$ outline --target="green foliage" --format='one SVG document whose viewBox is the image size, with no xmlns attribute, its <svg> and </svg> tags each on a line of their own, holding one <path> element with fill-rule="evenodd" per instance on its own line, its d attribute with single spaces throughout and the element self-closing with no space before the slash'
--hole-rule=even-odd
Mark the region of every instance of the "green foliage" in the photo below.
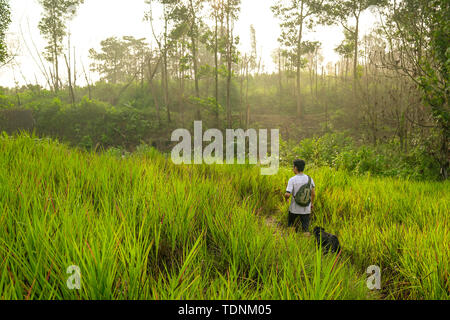
<svg viewBox="0 0 450 320">
<path fill-rule="evenodd" d="M 190 100 L 193 105 L 197 105 L 202 107 L 201 108 L 211 114 L 215 114 L 215 112 L 221 112 L 224 110 L 222 106 L 216 102 L 215 98 L 211 97 L 204 99 L 191 96 Z"/>
<path fill-rule="evenodd" d="M 450 63 L 450 28 L 449 24 L 450 2 L 445 0 L 409 0 L 391 3 L 386 13 L 388 25 L 382 30 L 391 43 L 400 39 L 395 49 L 406 53 L 405 57 L 413 67 L 402 65 L 394 67 L 399 71 L 408 76 L 422 89 L 423 99 L 430 108 L 433 119 L 441 131 L 440 142 L 440 152 L 435 157 L 440 163 L 442 178 L 447 179 L 450 164 L 448 141 L 450 134 L 450 125 L 449 88 L 448 84 Z M 418 48 L 418 50 L 410 50 L 410 48 Z"/>
<path fill-rule="evenodd" d="M 351 26 L 349 30 L 344 30 L 344 36 L 345 38 L 339 46 L 335 48 L 336 53 L 345 58 L 351 58 L 353 57 L 356 43 L 355 42 L 355 37 L 354 35 L 355 29 Z"/>
<path fill-rule="evenodd" d="M 93 62 L 91 65 L 91 70 L 99 73 L 102 77 L 102 79 L 110 83 L 115 84 L 128 81 L 137 77 L 137 73 L 142 73 L 144 66 L 148 61 L 150 57 L 150 53 L 146 43 L 143 41 L 146 39 L 135 39 L 134 37 L 124 36 L 121 40 L 116 37 L 111 37 L 101 41 L 101 51 L 97 52 L 93 49 L 89 49 L 90 58 Z"/>
<path fill-rule="evenodd" d="M 62 83 L 59 74 L 59 57 L 62 53 L 63 49 L 63 41 L 66 34 L 66 22 L 74 16 L 79 5 L 85 2 L 83 0 L 38 0 L 43 9 L 42 17 L 38 25 L 40 32 L 47 41 L 47 46 L 45 47 L 44 56 L 46 60 L 52 63 L 52 68 L 47 71 L 43 72 L 49 84 L 55 92 L 58 92 Z M 44 70 L 47 67 L 43 67 Z"/>
<path fill-rule="evenodd" d="M 271 8 L 275 16 L 280 20 L 281 34 L 279 38 L 279 42 L 285 49 L 289 50 L 288 54 L 292 62 L 296 64 L 301 60 L 301 56 L 305 53 L 305 49 L 303 49 L 304 43 L 298 43 L 302 40 L 303 33 L 307 28 L 312 29 L 315 24 L 317 24 L 317 18 L 322 9 L 322 1 L 312 0 L 307 0 L 305 1 L 290 1 L 286 2 L 282 1 L 277 1 Z"/>
<path fill-rule="evenodd" d="M 12 97 L 7 95 L 4 95 L 0 93 L 0 109 L 10 108 L 14 106 L 14 102 L 12 101 Z"/>
<path fill-rule="evenodd" d="M 52 61 L 62 52 L 62 43 L 63 39 L 66 35 L 66 29 L 65 22 L 76 13 L 76 7 L 85 2 L 82 0 L 39 0 L 44 10 L 43 16 L 38 26 L 39 29 L 43 35 L 47 40 L 49 44 L 46 48 L 47 52 L 47 60 Z"/>
<path fill-rule="evenodd" d="M 344 251 L 339 256 L 325 255 L 315 247 L 314 238 L 306 239 L 285 227 L 287 204 L 279 198 L 292 171 L 282 167 L 276 176 L 261 176 L 258 166 L 240 165 L 209 166 L 205 165 L 174 165 L 151 147 L 142 146 L 136 153 L 123 157 L 122 150 L 116 148 L 100 155 L 72 149 L 51 140 L 21 135 L 15 139 L 4 134 L 0 138 L 0 208 L 3 214 L 0 226 L 0 290 L 4 299 L 306 299 L 373 299 L 381 296 L 368 290 L 365 282 L 367 266 L 375 264 L 382 268 L 382 297 L 390 299 L 449 299 L 449 208 L 448 182 L 421 182 L 390 178 L 352 176 L 343 171 L 324 168 L 306 170 L 315 180 L 317 194 L 313 225 L 320 225 L 338 235 Z M 69 265 L 79 265 L 82 281 L 81 290 L 69 290 L 66 285 L 67 275 L 66 270 Z M 267 215 L 282 223 L 280 228 L 263 223 Z"/>
<path fill-rule="evenodd" d="M 90 100 L 85 96 L 75 105 L 64 101 L 68 97 L 55 97 L 42 92 L 39 96 L 29 97 L 21 94 L 24 104 L 19 110 L 26 111 L 31 109 L 34 120 L 34 127 L 38 135 L 56 137 L 71 144 L 87 148 L 101 147 L 106 148 L 113 146 L 131 147 L 139 145 L 142 141 L 148 139 L 151 132 L 158 127 L 158 124 L 154 109 L 143 108 L 138 109 L 128 105 L 120 107 L 113 107 L 107 103 L 95 100 Z M 18 123 L 16 129 L 27 129 Z M 15 130 L 7 130 L 11 132 L 16 131 Z"/>
<path fill-rule="evenodd" d="M 321 168 L 307 171 L 315 179 L 317 195 L 315 213 L 316 223 L 336 232 L 345 251 L 351 253 L 353 263 L 361 266 L 378 265 L 382 270 L 382 281 L 383 295 L 389 299 L 449 299 L 450 285 L 448 276 L 450 268 L 450 260 L 448 247 L 450 243 L 448 228 L 449 218 L 448 213 L 450 200 L 448 190 L 450 182 L 420 182 L 394 178 L 366 176 L 353 176 L 344 171 L 333 169 Z"/>
<path fill-rule="evenodd" d="M 385 144 L 381 144 L 375 147 L 366 145 L 358 146 L 351 137 L 344 133 L 327 133 L 321 137 L 308 139 L 304 139 L 297 145 L 283 141 L 280 145 L 281 151 L 281 159 L 283 163 L 290 165 L 294 159 L 299 158 L 304 159 L 310 165 L 318 167 L 324 166 L 351 172 L 357 175 L 362 175 L 368 173 L 374 175 L 403 177 L 420 180 L 427 179 L 437 180 L 439 176 L 439 164 L 430 156 L 428 148 L 422 144 L 419 144 L 407 153 L 400 152 L 400 147 L 398 142 L 394 141 Z"/>
<path fill-rule="evenodd" d="M 5 62 L 8 55 L 6 43 L 5 44 L 6 36 L 6 32 L 11 22 L 11 15 L 9 3 L 9 0 L 0 0 L 0 63 L 1 63 Z"/>
<path fill-rule="evenodd" d="M 124 157 L 116 150 L 100 154 L 72 150 L 51 140 L 25 136 L 14 138 L 5 135 L 0 138 L 0 193 L 3 222 L 0 227 L 0 291 L 4 299 L 245 299 L 367 299 L 377 297 L 365 288 L 364 275 L 345 258 L 322 254 L 316 247 L 313 240 L 304 239 L 293 231 L 287 231 L 283 238 L 274 235 L 274 229 L 261 223 L 261 209 L 275 209 L 274 186 L 282 176 L 272 180 L 259 174 L 259 168 L 247 166 L 174 166 L 152 148 L 142 147 L 135 154 Z M 68 276 L 66 270 L 72 264 L 81 268 L 81 290 L 68 290 L 66 283 Z"/>
</svg>

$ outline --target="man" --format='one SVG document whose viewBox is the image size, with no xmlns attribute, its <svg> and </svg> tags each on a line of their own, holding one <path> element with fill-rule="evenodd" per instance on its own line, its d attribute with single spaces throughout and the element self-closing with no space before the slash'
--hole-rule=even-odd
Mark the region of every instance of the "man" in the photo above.
<svg viewBox="0 0 450 320">
<path fill-rule="evenodd" d="M 315 185 L 313 179 L 309 177 L 303 173 L 305 166 L 305 160 L 295 160 L 293 164 L 294 165 L 293 169 L 295 176 L 289 179 L 288 185 L 286 190 L 285 197 L 287 202 L 291 197 L 291 203 L 289 208 L 288 223 L 288 227 L 295 226 L 297 232 L 300 223 L 301 223 L 303 232 L 305 236 L 310 236 L 309 230 L 309 226 L 311 213 L 314 207 L 315 191 Z M 295 196 L 302 186 L 306 185 L 307 188 L 308 183 L 310 183 L 309 188 L 310 186 L 311 192 L 310 202 L 307 206 L 302 206 L 297 203 L 295 199 Z"/>
</svg>

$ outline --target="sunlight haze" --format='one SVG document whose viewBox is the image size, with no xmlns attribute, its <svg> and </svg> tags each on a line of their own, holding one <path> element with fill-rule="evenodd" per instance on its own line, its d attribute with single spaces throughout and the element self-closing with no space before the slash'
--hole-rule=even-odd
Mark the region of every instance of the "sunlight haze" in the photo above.
<svg viewBox="0 0 450 320">
<path fill-rule="evenodd" d="M 76 56 L 78 67 L 78 84 L 85 85 L 81 72 L 82 64 L 88 70 L 90 62 L 88 56 L 89 48 L 99 49 L 101 41 L 112 36 L 133 36 L 137 38 L 146 38 L 148 43 L 155 45 L 151 33 L 149 23 L 143 20 L 144 14 L 148 7 L 143 0 L 87 0 L 79 8 L 76 16 L 68 24 L 71 35 L 71 46 L 76 48 Z M 41 82 L 43 78 L 37 64 L 33 59 L 38 59 L 33 42 L 40 53 L 45 49 L 46 42 L 42 37 L 37 26 L 41 17 L 41 8 L 37 0 L 11 0 L 12 22 L 8 34 L 8 43 L 17 56 L 14 64 L 5 67 L 0 70 L 0 86 L 13 87 L 16 81 L 20 84 Z M 250 52 L 250 25 L 254 25 L 256 32 L 258 54 L 262 57 L 265 72 L 272 72 L 276 70 L 271 57 L 272 53 L 278 46 L 277 39 L 280 33 L 279 25 L 270 8 L 274 1 L 264 0 L 243 0 L 239 19 L 235 25 L 236 33 L 240 38 L 239 49 L 243 52 Z M 338 26 L 327 27 L 321 26 L 305 35 L 305 40 L 317 40 L 322 43 L 323 65 L 329 62 L 336 62 L 339 57 L 333 50 L 343 39 L 342 27 Z M 361 36 L 370 30 L 376 19 L 370 12 L 366 12 L 362 18 Z M 92 80 L 96 80 L 100 77 L 93 73 Z M 33 52 L 33 57 L 29 55 L 29 50 Z"/>
</svg>

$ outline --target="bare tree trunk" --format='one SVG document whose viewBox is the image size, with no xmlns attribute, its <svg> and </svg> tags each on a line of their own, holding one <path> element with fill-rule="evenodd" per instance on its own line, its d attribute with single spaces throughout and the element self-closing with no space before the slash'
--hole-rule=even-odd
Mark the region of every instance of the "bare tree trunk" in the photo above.
<svg viewBox="0 0 450 320">
<path fill-rule="evenodd" d="M 193 66 L 194 72 L 195 92 L 196 98 L 200 98 L 199 86 L 198 71 L 198 67 L 197 46 L 197 41 L 195 37 L 196 36 L 193 32 L 193 30 L 196 26 L 196 20 L 195 11 L 192 0 L 189 1 L 190 7 L 190 8 L 193 19 L 191 26 L 191 38 L 192 50 Z M 201 113 L 200 106 L 197 104 L 196 116 L 198 120 L 201 120 Z"/>
<path fill-rule="evenodd" d="M 318 49 L 316 49 L 315 54 L 315 93 L 316 99 L 318 96 Z"/>
<path fill-rule="evenodd" d="M 301 98 L 301 91 L 300 93 L 301 87 L 301 46 L 302 42 L 303 24 L 303 15 L 304 3 L 302 0 L 301 7 L 301 13 L 300 13 L 302 21 L 300 23 L 298 39 L 297 48 L 297 61 L 296 66 L 297 70 L 297 81 L 296 85 L 297 85 L 296 89 L 297 101 L 297 114 L 301 119 L 303 116 L 303 108 Z"/>
<path fill-rule="evenodd" d="M 248 101 L 249 82 L 249 64 L 247 60 L 246 67 L 246 76 L 247 80 L 246 81 L 246 127 L 248 130 L 250 123 L 250 105 Z"/>
<path fill-rule="evenodd" d="M 215 95 L 216 111 L 215 109 L 216 123 L 217 127 L 219 127 L 219 101 L 218 103 L 219 97 L 219 90 L 218 85 L 219 87 L 218 59 L 218 18 L 219 17 L 215 16 L 215 65 Z"/>
<path fill-rule="evenodd" d="M 87 76 L 86 70 L 85 69 L 84 64 L 82 61 L 83 74 L 84 72 L 86 82 L 88 87 L 88 94 L 89 100 L 92 100 L 91 87 L 89 80 Z"/>
<path fill-rule="evenodd" d="M 243 118 L 244 111 L 243 98 L 243 86 L 245 69 L 244 65 L 247 59 L 246 53 L 244 59 L 241 63 L 239 67 L 240 88 L 240 118 L 241 126 L 244 121 Z"/>
<path fill-rule="evenodd" d="M 344 79 L 346 83 L 348 76 L 348 64 L 349 66 L 348 58 L 345 58 L 345 74 Z"/>
<path fill-rule="evenodd" d="M 56 94 L 59 90 L 59 66 L 57 48 L 56 39 L 54 42 L 54 57 L 55 79 L 55 80 L 54 86 Z"/>
<path fill-rule="evenodd" d="M 75 104 L 75 97 L 73 88 L 72 84 L 72 80 L 71 69 L 69 62 L 65 54 L 64 55 L 65 61 L 68 72 L 68 76 L 69 88 L 72 105 L 73 107 Z"/>
<path fill-rule="evenodd" d="M 335 92 L 337 92 L 337 88 L 338 74 L 337 67 L 337 63 L 335 63 L 335 82 L 334 80 L 335 88 Z"/>
<path fill-rule="evenodd" d="M 76 89 L 77 78 L 76 65 L 76 55 L 75 46 L 74 48 L 74 52 L 73 56 L 74 61 L 73 76 L 73 87 L 75 91 Z"/>
<path fill-rule="evenodd" d="M 155 106 L 156 112 L 157 113 L 158 125 L 161 126 L 160 108 L 157 98 L 157 94 L 155 88 L 153 78 L 150 78 L 149 80 L 149 84 L 151 92 Z"/>
<path fill-rule="evenodd" d="M 230 9 L 228 9 L 227 12 L 227 18 L 226 16 L 227 24 L 227 45 L 228 49 L 227 50 L 227 82 L 226 95 L 227 117 L 227 122 L 228 128 L 232 128 L 232 123 L 231 100 L 231 91 L 232 69 L 232 48 L 233 44 L 232 43 L 233 39 L 232 32 L 230 24 L 231 20 L 230 13 Z"/>
<path fill-rule="evenodd" d="M 71 59 L 71 54 L 70 56 L 71 49 L 70 38 L 70 34 L 69 32 L 68 39 L 68 58 L 64 53 L 64 57 L 68 73 L 68 76 L 69 90 L 71 98 L 72 106 L 76 105 L 75 104 L 75 98 L 74 89 L 72 81 Z"/>
<path fill-rule="evenodd" d="M 356 82 L 358 78 L 358 69 L 357 71 L 358 63 L 358 58 L 359 30 L 359 25 L 360 13 L 356 14 L 358 15 L 355 15 L 356 22 L 355 31 L 355 37 L 354 41 L 355 41 L 354 61 L 354 77 L 355 83 L 354 90 L 356 90 Z"/>
<path fill-rule="evenodd" d="M 197 98 L 200 98 L 199 86 L 198 71 L 197 51 L 197 47 L 196 40 L 193 36 L 191 39 L 192 43 L 193 62 L 194 74 L 195 90 L 195 94 Z M 201 106 L 197 105 L 197 112 L 196 110 L 197 115 L 196 115 L 198 120 L 201 120 L 201 112 L 200 107 Z"/>
<path fill-rule="evenodd" d="M 281 50 L 279 50 L 278 68 L 279 78 L 279 110 L 281 113 L 282 105 L 282 78 L 281 61 Z"/>
<path fill-rule="evenodd" d="M 169 124 L 171 122 L 171 118 L 169 102 L 168 95 L 168 76 L 167 59 L 167 55 L 168 54 L 164 53 L 163 62 L 162 82 L 162 83 L 164 102 L 164 104 L 166 108 L 167 112 L 168 122 Z"/>
<path fill-rule="evenodd" d="M 167 50 L 168 52 L 167 43 L 168 20 L 168 18 L 165 13 L 165 21 L 164 42 L 164 51 L 163 62 L 164 68 L 163 66 L 164 72 L 163 71 L 164 77 L 163 78 L 164 98 L 164 103 L 167 111 L 168 123 L 172 122 L 171 121 L 171 116 L 169 103 L 168 90 L 168 71 Z"/>
</svg>

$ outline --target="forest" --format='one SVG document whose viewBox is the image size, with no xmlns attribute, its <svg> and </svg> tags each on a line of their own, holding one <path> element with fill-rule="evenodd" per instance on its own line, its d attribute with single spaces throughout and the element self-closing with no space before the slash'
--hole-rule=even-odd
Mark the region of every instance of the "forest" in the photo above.
<svg viewBox="0 0 450 320">
<path fill-rule="evenodd" d="M 414 299 L 449 299 L 450 286 L 449 273 L 449 136 L 450 1 L 439 0 L 265 0 L 281 31 L 271 55 L 272 71 L 261 53 L 257 27 L 249 25 L 249 39 L 240 38 L 237 28 L 243 0 L 142 0 L 146 9 L 137 18 L 146 22 L 148 37 L 110 35 L 88 51 L 89 63 L 81 62 L 67 25 L 90 0 L 36 0 L 42 10 L 37 29 L 47 45 L 42 49 L 32 42 L 25 45 L 24 55 L 31 57 L 39 76 L 34 79 L 15 73 L 13 86 L 0 87 L 0 263 L 0 299 Z M 193 131 L 195 121 L 202 121 L 204 129 L 280 129 L 280 173 L 272 177 L 259 176 L 254 166 L 173 165 L 168 159 L 172 147 L 171 133 L 180 127 Z M 292 169 L 292 160 L 305 159 L 307 170 L 317 181 L 317 197 L 312 224 L 324 226 L 338 235 L 344 248 L 338 256 L 325 256 L 287 227 L 287 205 L 280 200 Z M 7 34 L 14 17 L 10 0 L 0 0 L 0 71 L 17 64 L 18 57 Z M 338 27 L 344 40 L 334 49 L 340 60 L 325 63 L 324 44 L 309 37 L 324 25 Z M 364 282 L 365 269 L 373 263 L 382 266 L 384 289 L 369 293 Z M 65 289 L 65 266 L 80 265 L 83 275 L 83 288 L 76 292 Z M 363 16 L 370 12 L 377 21 L 368 32 L 362 32 Z"/>
<path fill-rule="evenodd" d="M 404 1 L 397 3 L 382 1 L 274 1 L 271 8 L 281 27 L 279 46 L 272 54 L 277 70 L 271 73 L 264 72 L 254 28 L 250 26 L 251 39 L 239 39 L 233 26 L 240 13 L 240 1 L 151 1 L 142 16 L 149 24 L 149 39 L 136 39 L 131 35 L 120 38 L 112 36 L 102 41 L 99 50 L 90 49 L 90 65 L 77 64 L 65 24 L 84 1 L 40 1 L 44 11 L 38 27 L 48 45 L 42 53 L 30 48 L 47 83 L 31 83 L 11 88 L 2 88 L 0 92 L 1 128 L 9 133 L 22 129 L 34 130 L 41 135 L 49 135 L 88 149 L 114 147 L 132 151 L 141 143 L 151 144 L 164 151 L 170 148 L 170 132 L 177 127 L 192 128 L 193 120 L 202 120 L 208 128 L 279 128 L 288 154 L 304 139 L 323 139 L 325 144 L 326 160 L 312 157 L 308 160 L 330 165 L 337 162 L 348 170 L 357 166 L 337 159 L 361 156 L 371 171 L 421 178 L 447 179 L 449 166 L 448 51 L 448 4 L 444 1 Z M 334 50 L 342 57 L 336 64 L 322 65 L 321 43 L 303 40 L 304 33 L 314 31 L 317 25 L 340 25 L 346 39 Z M 365 35 L 358 32 L 359 16 L 368 9 L 378 14 L 384 23 Z M 251 52 L 241 52 L 236 48 L 240 41 L 251 41 Z M 2 62 L 7 63 L 10 59 L 5 42 L 2 46 Z M 100 74 L 100 80 L 92 83 L 92 72 Z M 3 34 L 10 16 L 4 15 Z M 154 7 L 159 7 L 161 16 L 156 16 Z M 81 78 L 85 81 L 83 86 L 77 85 Z"/>
</svg>

